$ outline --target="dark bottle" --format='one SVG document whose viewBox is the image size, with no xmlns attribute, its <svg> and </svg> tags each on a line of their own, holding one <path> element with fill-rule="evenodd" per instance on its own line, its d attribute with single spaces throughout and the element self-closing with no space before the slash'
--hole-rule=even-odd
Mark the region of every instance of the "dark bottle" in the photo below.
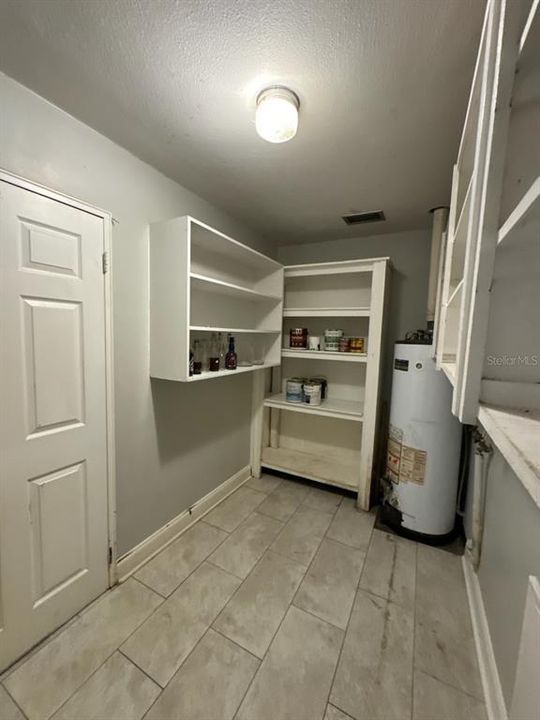
<svg viewBox="0 0 540 720">
<path fill-rule="evenodd" d="M 227 353 L 225 357 L 225 368 L 228 370 L 237 370 L 237 355 L 235 351 L 235 341 L 233 336 L 229 336 L 229 348 Z"/>
<path fill-rule="evenodd" d="M 202 373 L 202 353 L 199 340 L 195 340 L 193 347 L 193 365 L 192 372 L 197 375 Z"/>
<path fill-rule="evenodd" d="M 214 372 L 219 371 L 220 367 L 219 354 L 219 346 L 218 339 L 215 333 L 212 333 L 210 342 L 209 361 L 209 370 Z"/>
<path fill-rule="evenodd" d="M 193 351 L 190 350 L 189 357 L 189 376 L 192 376 L 194 373 L 194 355 Z"/>
</svg>

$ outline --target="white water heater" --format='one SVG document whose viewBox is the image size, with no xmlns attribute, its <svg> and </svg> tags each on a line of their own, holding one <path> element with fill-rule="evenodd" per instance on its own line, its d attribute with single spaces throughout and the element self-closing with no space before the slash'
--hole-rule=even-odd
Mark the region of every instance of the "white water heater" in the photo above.
<svg viewBox="0 0 540 720">
<path fill-rule="evenodd" d="M 432 358 L 432 345 L 398 342 L 395 346 L 392 393 L 387 458 L 387 477 L 389 481 L 386 499 L 387 521 L 410 534 L 428 536 L 435 541 L 451 534 L 454 530 L 462 432 L 460 423 L 451 412 L 452 388 L 444 373 L 437 369 Z"/>
</svg>

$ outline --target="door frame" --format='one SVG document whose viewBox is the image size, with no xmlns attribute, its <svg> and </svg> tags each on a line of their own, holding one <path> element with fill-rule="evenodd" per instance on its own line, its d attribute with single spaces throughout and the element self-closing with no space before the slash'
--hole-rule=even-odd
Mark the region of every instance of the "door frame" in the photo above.
<svg viewBox="0 0 540 720">
<path fill-rule="evenodd" d="M 37 183 L 18 176 L 0 167 L 0 180 L 20 188 L 93 215 L 103 220 L 104 235 L 103 240 L 103 250 L 106 254 L 107 270 L 103 275 L 104 279 L 105 344 L 105 374 L 106 406 L 107 498 L 108 508 L 107 513 L 109 558 L 108 569 L 109 588 L 117 583 L 117 549 L 116 494 L 114 408 L 114 378 L 112 290 L 112 227 L 113 219 L 111 213 Z"/>
</svg>

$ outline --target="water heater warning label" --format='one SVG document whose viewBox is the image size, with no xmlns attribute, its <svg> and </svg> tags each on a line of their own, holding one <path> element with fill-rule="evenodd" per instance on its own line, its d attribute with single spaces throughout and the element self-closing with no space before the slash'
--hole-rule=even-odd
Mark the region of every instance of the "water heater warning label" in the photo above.
<svg viewBox="0 0 540 720">
<path fill-rule="evenodd" d="M 387 473 L 390 480 L 395 483 L 406 482 L 412 482 L 418 484 L 423 484 L 425 479 L 427 452 L 403 444 L 403 432 L 400 428 L 390 425 L 389 433 L 387 457 Z"/>
</svg>

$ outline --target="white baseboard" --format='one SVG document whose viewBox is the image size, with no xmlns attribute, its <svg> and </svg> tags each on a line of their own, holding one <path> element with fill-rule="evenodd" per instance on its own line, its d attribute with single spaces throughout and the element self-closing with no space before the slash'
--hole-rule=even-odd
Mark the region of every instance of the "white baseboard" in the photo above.
<svg viewBox="0 0 540 720">
<path fill-rule="evenodd" d="M 201 499 L 188 509 L 181 513 L 147 538 L 118 560 L 116 568 L 117 581 L 122 582 L 139 569 L 142 565 L 172 542 L 198 520 L 206 514 L 251 477 L 251 467 L 247 465 Z"/>
<path fill-rule="evenodd" d="M 465 554 L 462 561 L 474 636 L 485 700 L 487 713 L 489 720 L 508 720 L 508 715 L 501 686 L 494 654 L 486 615 L 479 582 L 476 574 Z"/>
</svg>

